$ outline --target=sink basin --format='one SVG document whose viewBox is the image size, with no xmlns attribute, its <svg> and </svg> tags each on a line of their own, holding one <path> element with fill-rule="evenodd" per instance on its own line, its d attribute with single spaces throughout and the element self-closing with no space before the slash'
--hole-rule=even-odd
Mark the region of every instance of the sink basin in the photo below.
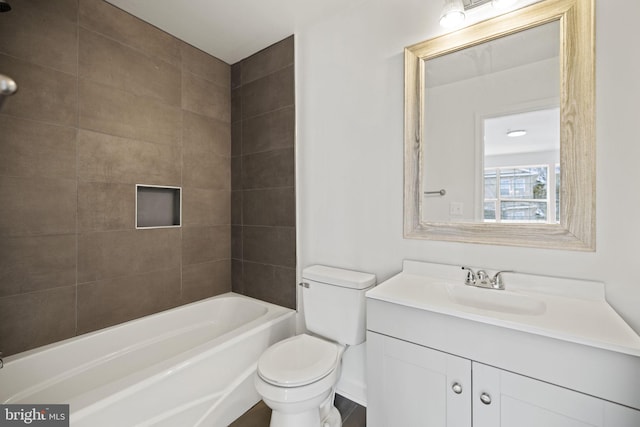
<svg viewBox="0 0 640 427">
<path fill-rule="evenodd" d="M 488 289 L 462 285 L 455 285 L 447 284 L 446 287 L 448 296 L 452 302 L 466 306 L 484 310 L 507 313 L 525 315 L 540 315 L 546 312 L 546 306 L 545 302 L 532 297 L 503 290 Z"/>
</svg>

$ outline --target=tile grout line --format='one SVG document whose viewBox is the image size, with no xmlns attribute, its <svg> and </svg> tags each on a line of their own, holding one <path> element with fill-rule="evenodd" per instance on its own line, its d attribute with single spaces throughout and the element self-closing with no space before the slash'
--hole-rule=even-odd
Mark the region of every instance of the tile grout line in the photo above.
<svg viewBox="0 0 640 427">
<path fill-rule="evenodd" d="M 79 150 L 80 112 L 80 7 L 79 2 L 76 2 L 77 7 L 76 12 L 76 47 L 77 51 L 76 64 L 76 115 L 75 138 L 75 155 L 76 177 L 75 182 L 76 190 L 75 247 L 75 292 L 74 315 L 74 336 L 78 336 L 79 326 L 79 309 L 78 305 L 79 297 L 79 236 L 79 207 L 80 203 L 79 192 Z"/>
<path fill-rule="evenodd" d="M 288 63 L 285 65 L 281 66 L 278 68 L 261 76 L 245 82 L 241 80 L 241 86 L 250 84 L 259 80 L 273 75 L 286 69 L 290 67 L 295 67 L 295 59 L 294 62 Z M 260 53 L 260 52 L 257 53 L 240 61 L 242 62 Z M 273 46 L 273 45 L 266 48 L 264 49 L 266 50 Z"/>
<path fill-rule="evenodd" d="M 180 232 L 180 257 L 179 261 L 180 279 L 180 291 L 179 295 L 180 303 L 184 300 L 184 285 L 183 280 L 184 276 L 183 271 L 183 255 L 184 245 L 183 241 L 184 237 L 183 228 L 185 226 L 184 222 L 184 207 L 183 203 L 184 195 L 184 150 L 184 135 L 185 131 L 184 126 L 184 117 L 185 113 L 183 108 L 184 96 L 184 59 L 182 56 L 182 49 L 180 49 L 180 100 L 181 116 L 180 151 L 180 185 L 181 189 L 180 214 L 180 220 L 181 224 L 179 234 Z"/>
<path fill-rule="evenodd" d="M 290 109 L 294 109 L 295 111 L 295 101 L 294 103 L 283 105 L 267 111 L 263 112 L 247 117 L 242 118 L 241 120 L 237 120 L 236 122 L 239 121 L 244 120 L 248 121 L 258 119 L 266 116 L 270 114 L 280 112 L 284 110 Z M 235 89 L 238 89 L 242 86 L 239 86 L 239 87 Z"/>
<path fill-rule="evenodd" d="M 240 135 L 239 148 L 239 181 L 240 207 L 240 244 L 241 270 L 240 285 L 242 294 L 247 295 L 245 284 L 245 256 L 244 252 L 245 247 L 244 236 L 245 227 L 244 220 L 244 204 L 243 165 L 243 160 L 244 156 L 243 149 L 244 134 L 243 129 L 244 120 L 243 115 L 243 101 L 242 91 L 243 87 L 242 76 L 243 67 L 242 65 L 243 61 L 240 61 L 240 82 L 238 88 L 240 94 L 238 103 L 240 103 L 239 110 Z"/>
<path fill-rule="evenodd" d="M 9 58 L 22 62 L 31 66 L 33 66 L 56 72 L 67 75 L 72 77 L 76 77 L 78 76 L 71 73 L 71 72 L 36 62 L 34 62 L 30 59 L 17 56 L 4 52 L 0 52 L 0 55 Z"/>
</svg>

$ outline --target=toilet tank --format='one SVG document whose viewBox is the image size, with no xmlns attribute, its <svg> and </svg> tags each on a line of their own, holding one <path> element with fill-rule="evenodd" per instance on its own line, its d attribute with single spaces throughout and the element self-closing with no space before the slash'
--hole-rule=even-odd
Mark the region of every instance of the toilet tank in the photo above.
<svg viewBox="0 0 640 427">
<path fill-rule="evenodd" d="M 374 274 L 360 272 L 319 265 L 315 265 L 303 269 L 302 296 L 305 322 L 308 330 L 321 336 L 343 344 L 356 345 L 365 341 L 366 326 L 365 321 L 365 292 L 375 285 L 376 279 Z"/>
</svg>

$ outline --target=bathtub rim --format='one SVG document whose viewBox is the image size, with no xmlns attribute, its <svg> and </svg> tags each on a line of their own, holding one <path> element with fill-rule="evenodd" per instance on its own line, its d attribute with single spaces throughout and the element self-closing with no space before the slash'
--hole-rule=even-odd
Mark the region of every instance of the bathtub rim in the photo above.
<svg viewBox="0 0 640 427">
<path fill-rule="evenodd" d="M 46 352 L 74 341 L 81 339 L 86 339 L 107 332 L 123 328 L 132 323 L 147 319 L 151 319 L 159 316 L 165 314 L 207 303 L 212 300 L 237 297 L 242 299 L 246 299 L 267 306 L 269 312 L 273 310 L 283 310 L 283 314 L 287 312 L 292 312 L 297 313 L 296 310 L 230 291 L 225 293 L 173 307 L 120 323 L 95 330 L 37 347 L 7 356 L 3 356 L 4 366 L 4 370 L 10 362 L 14 362 L 18 359 L 27 359 L 41 352 Z"/>
<path fill-rule="evenodd" d="M 50 374 L 37 372 L 23 381 L 17 380 L 23 373 L 33 369 L 39 370 L 46 366 L 46 358 L 58 359 L 75 350 L 82 350 L 84 346 L 91 346 L 92 340 L 102 340 L 111 338 L 117 344 L 117 338 L 132 332 L 126 330 L 134 322 L 138 334 L 146 321 L 154 322 L 155 318 L 160 318 L 159 322 L 170 322 L 175 313 L 181 311 L 187 312 L 193 307 L 210 304 L 215 300 L 221 299 L 244 300 L 258 305 L 266 309 L 260 315 L 223 332 L 209 340 L 205 341 L 151 365 L 137 372 L 98 385 L 71 396 L 64 403 L 73 403 L 80 410 L 96 400 L 107 395 L 109 390 L 117 391 L 116 384 L 131 384 L 138 379 L 143 379 L 171 369 L 177 362 L 178 366 L 185 360 L 198 360 L 241 339 L 253 330 L 257 331 L 266 329 L 285 318 L 295 318 L 296 311 L 291 309 L 232 292 L 225 293 L 159 312 L 36 348 L 7 357 L 4 368 L 0 372 L 0 379 L 14 385 L 6 388 L 0 395 L 0 403 L 9 404 L 19 404 L 28 400 L 33 396 L 66 380 L 96 367 L 113 357 L 126 356 L 126 351 L 139 345 L 114 345 L 114 351 L 105 353 L 104 358 L 95 352 L 84 355 L 75 360 L 63 360 L 52 367 Z M 163 334 L 151 334 L 149 340 L 140 340 L 143 349 L 146 343 L 162 339 Z M 167 335 L 171 335 L 172 331 L 168 330 Z"/>
</svg>

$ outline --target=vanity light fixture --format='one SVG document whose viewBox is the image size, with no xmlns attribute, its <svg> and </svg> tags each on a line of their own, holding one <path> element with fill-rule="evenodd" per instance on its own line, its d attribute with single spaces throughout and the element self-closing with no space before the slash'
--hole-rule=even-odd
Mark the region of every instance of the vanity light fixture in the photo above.
<svg viewBox="0 0 640 427">
<path fill-rule="evenodd" d="M 439 21 L 441 26 L 445 28 L 454 28 L 460 26 L 464 22 L 465 18 L 464 6 L 462 0 L 445 0 L 444 7 Z"/>
<path fill-rule="evenodd" d="M 504 9 L 514 4 L 517 0 L 445 0 L 443 10 L 439 21 L 441 26 L 445 28 L 456 28 L 462 26 L 466 18 L 466 11 L 488 4 L 490 4 L 497 9 Z"/>
<path fill-rule="evenodd" d="M 507 132 L 507 136 L 510 137 L 518 137 L 523 136 L 527 134 L 527 131 L 523 129 L 519 129 L 515 130 L 508 130 Z"/>
</svg>

